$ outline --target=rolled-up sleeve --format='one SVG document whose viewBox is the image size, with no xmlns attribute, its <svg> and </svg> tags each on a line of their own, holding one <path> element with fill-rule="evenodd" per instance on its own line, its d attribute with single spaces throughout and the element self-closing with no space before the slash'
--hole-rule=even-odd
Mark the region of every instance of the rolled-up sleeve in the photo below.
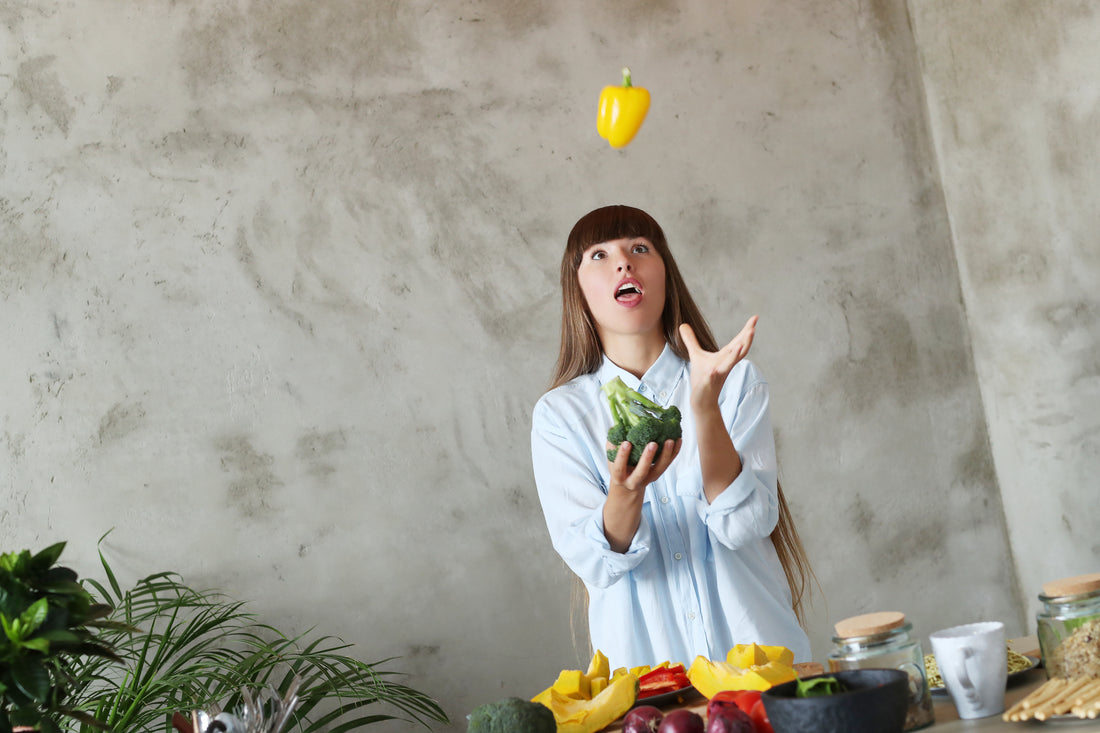
<svg viewBox="0 0 1100 733">
<path fill-rule="evenodd" d="M 595 459 L 582 436 L 591 430 L 582 425 L 571 425 L 543 399 L 537 404 L 533 413 L 532 432 L 532 458 L 535 481 L 553 546 L 569 567 L 588 585 L 600 588 L 608 587 L 639 565 L 650 550 L 650 528 L 643 520 L 626 553 L 612 551 L 604 533 L 603 510 L 606 499 L 606 488 Z"/>
<path fill-rule="evenodd" d="M 722 396 L 721 408 L 731 437 L 741 459 L 742 470 L 729 486 L 710 503 L 701 495 L 697 503 L 697 511 L 716 541 L 730 548 L 735 549 L 770 535 L 778 522 L 777 473 L 773 428 L 770 417 L 768 385 L 752 369 L 747 372 L 745 382 L 739 385 L 727 384 Z"/>
</svg>

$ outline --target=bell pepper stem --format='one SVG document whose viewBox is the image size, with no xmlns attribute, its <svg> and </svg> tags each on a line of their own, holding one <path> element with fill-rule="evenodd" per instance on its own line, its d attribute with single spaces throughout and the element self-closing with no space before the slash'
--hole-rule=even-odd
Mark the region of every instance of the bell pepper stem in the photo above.
<svg viewBox="0 0 1100 733">
<path fill-rule="evenodd" d="M 628 67 L 623 67 L 622 71 L 623 77 L 623 86 L 627 88 L 632 87 L 631 73 Z"/>
</svg>

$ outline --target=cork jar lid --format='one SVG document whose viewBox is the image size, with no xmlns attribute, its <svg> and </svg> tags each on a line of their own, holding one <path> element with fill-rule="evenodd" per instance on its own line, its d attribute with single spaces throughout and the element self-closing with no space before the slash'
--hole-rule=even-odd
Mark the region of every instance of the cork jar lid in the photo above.
<svg viewBox="0 0 1100 733">
<path fill-rule="evenodd" d="M 1052 598 L 1066 597 L 1092 593 L 1100 591 L 1100 573 L 1074 576 L 1049 582 L 1042 586 L 1043 595 Z"/>
<path fill-rule="evenodd" d="M 876 635 L 904 625 L 905 621 L 904 613 L 893 611 L 872 613 L 851 617 L 835 623 L 836 636 L 840 638 L 849 638 Z"/>
</svg>

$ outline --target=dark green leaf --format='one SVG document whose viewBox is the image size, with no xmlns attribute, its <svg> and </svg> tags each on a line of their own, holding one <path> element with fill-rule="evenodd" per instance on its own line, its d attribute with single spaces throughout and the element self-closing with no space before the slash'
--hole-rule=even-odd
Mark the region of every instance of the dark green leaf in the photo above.
<svg viewBox="0 0 1100 733">
<path fill-rule="evenodd" d="M 44 655 L 48 654 L 50 649 L 50 645 L 49 641 L 41 637 L 33 637 L 22 641 L 21 641 L 18 646 L 39 652 Z"/>
<path fill-rule="evenodd" d="M 50 685 L 50 678 L 49 673 L 41 660 L 31 660 L 25 657 L 19 657 L 11 662 L 11 676 L 14 683 L 26 696 L 35 701 L 44 701 L 49 693 Z"/>
<path fill-rule="evenodd" d="M 109 583 L 115 595 L 115 598 L 121 599 L 123 596 L 120 586 L 110 566 L 104 556 L 101 549 L 99 549 L 99 556 Z M 101 547 L 103 541 L 112 530 L 109 530 L 101 536 L 97 544 L 98 547 Z"/>
<path fill-rule="evenodd" d="M 38 587 L 43 590 L 60 593 L 72 593 L 78 595 L 86 594 L 84 588 L 77 582 L 78 574 L 70 568 L 59 566 L 42 571 L 39 576 Z"/>
<path fill-rule="evenodd" d="M 39 733 L 60 733 L 60 729 L 54 721 L 48 717 L 43 716 L 39 719 L 38 728 Z"/>
<path fill-rule="evenodd" d="M 43 572 L 55 564 L 66 546 L 66 542 L 62 541 L 48 547 L 39 552 L 30 560 L 30 564 L 39 572 Z"/>
</svg>

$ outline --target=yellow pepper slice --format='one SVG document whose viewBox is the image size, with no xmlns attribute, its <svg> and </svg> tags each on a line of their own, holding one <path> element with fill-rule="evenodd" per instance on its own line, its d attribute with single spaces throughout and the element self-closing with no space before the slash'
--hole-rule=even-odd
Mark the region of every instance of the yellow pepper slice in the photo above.
<svg viewBox="0 0 1100 733">
<path fill-rule="evenodd" d="M 647 89 L 633 86 L 629 68 L 623 67 L 623 86 L 606 86 L 600 94 L 597 124 L 597 130 L 600 136 L 606 139 L 613 148 L 621 148 L 630 143 L 640 128 L 648 111 L 650 100 L 650 95 Z"/>
</svg>

